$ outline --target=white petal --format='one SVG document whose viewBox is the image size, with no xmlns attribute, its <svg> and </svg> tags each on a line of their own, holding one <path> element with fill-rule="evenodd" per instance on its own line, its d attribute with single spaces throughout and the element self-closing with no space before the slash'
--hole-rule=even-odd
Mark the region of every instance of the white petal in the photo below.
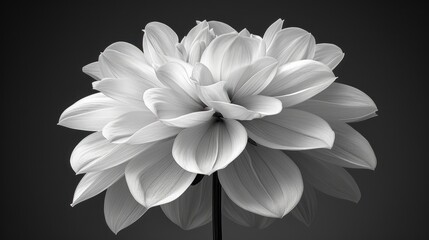
<svg viewBox="0 0 429 240">
<path fill-rule="evenodd" d="M 240 71 L 244 67 L 249 65 L 255 61 L 258 58 L 262 56 L 262 51 L 264 55 L 265 53 L 265 48 L 261 51 L 261 46 L 264 45 L 262 41 L 258 39 L 240 36 L 237 36 L 234 40 L 228 47 L 223 56 L 222 59 L 215 59 L 212 61 L 222 61 L 221 65 L 220 74 L 220 80 L 225 81 L 232 81 L 233 76 L 237 76 L 236 71 Z M 214 76 L 213 70 L 208 66 Z"/>
<path fill-rule="evenodd" d="M 213 101 L 217 101 L 229 103 L 230 101 L 228 94 L 225 87 L 225 82 L 221 81 L 213 84 L 212 85 L 202 86 L 197 85 L 196 87 L 197 93 L 202 102 L 203 102 L 208 106 L 213 107 L 213 106 L 209 104 Z"/>
<path fill-rule="evenodd" d="M 110 229 L 116 234 L 123 229 L 137 221 L 148 209 L 141 205 L 134 199 L 129 190 L 126 182 L 125 178 L 121 178 L 121 179 L 107 189 L 105 197 L 104 206 L 104 213 L 106 222 Z"/>
<path fill-rule="evenodd" d="M 166 62 L 165 56 L 175 57 L 179 58 L 180 54 L 176 46 L 178 43 L 178 39 L 177 35 L 171 28 L 164 24 L 159 22 L 151 22 L 145 26 L 145 33 L 143 39 L 143 47 L 146 58 L 147 57 L 148 61 L 152 63 L 156 66 L 160 66 Z"/>
<path fill-rule="evenodd" d="M 156 74 L 159 80 L 166 86 L 177 91 L 182 91 L 186 94 L 192 98 L 197 101 L 199 100 L 195 89 L 195 84 L 191 80 L 185 68 L 180 64 L 176 62 L 170 62 L 161 66 L 157 69 Z"/>
<path fill-rule="evenodd" d="M 129 112 L 122 115 L 116 119 L 107 124 L 103 129 L 103 136 L 107 139 L 114 143 L 123 143 L 127 141 L 132 135 L 142 128 L 147 126 L 152 123 L 156 122 L 158 120 L 156 116 L 151 112 L 147 111 L 137 111 L 133 112 Z"/>
<path fill-rule="evenodd" d="M 166 125 L 160 121 L 156 121 L 142 128 L 133 134 L 127 141 L 128 144 L 142 144 L 156 141 L 165 139 L 171 137 L 176 136 L 182 129 L 177 127 L 169 126 Z"/>
<path fill-rule="evenodd" d="M 139 158 L 132 161 L 127 165 L 125 173 L 127 182 L 131 193 L 138 202 L 147 208 L 168 203 L 178 198 L 190 185 L 195 178 L 196 174 L 185 171 L 175 162 L 171 154 L 171 150 L 173 142 L 172 140 L 154 145 L 142 154 Z"/>
<path fill-rule="evenodd" d="M 275 36 L 271 44 L 267 50 L 267 55 L 276 58 L 279 62 L 279 66 L 289 62 L 306 59 L 311 59 L 314 57 L 315 49 L 315 40 L 313 36 L 305 30 L 298 28 L 291 27 L 280 30 Z"/>
<path fill-rule="evenodd" d="M 369 143 L 361 134 L 345 123 L 337 122 L 330 124 L 335 133 L 336 138 L 332 149 L 318 149 L 301 152 L 307 155 L 313 159 L 321 160 L 333 164 L 344 167 L 357 168 L 375 169 L 377 162 L 374 152 Z"/>
<path fill-rule="evenodd" d="M 193 65 L 201 61 L 201 57 L 206 47 L 206 43 L 202 41 L 199 41 L 194 44 L 193 45 L 189 53 L 188 60 L 189 63 Z"/>
<path fill-rule="evenodd" d="M 213 29 L 214 33 L 219 36 L 219 35 L 231 33 L 237 33 L 237 31 L 233 28 L 227 24 L 219 21 L 209 21 L 208 23 L 210 28 Z"/>
<path fill-rule="evenodd" d="M 125 50 L 124 48 L 118 49 L 113 49 L 109 47 L 103 52 L 100 54 L 99 58 L 100 68 L 104 77 L 111 78 L 127 78 L 134 79 L 141 82 L 140 84 L 146 88 L 144 89 L 161 86 L 158 80 L 155 75 L 154 69 L 149 65 L 145 62 L 143 53 L 137 48 L 131 44 L 127 44 L 128 48 L 132 48 L 134 50 Z"/>
<path fill-rule="evenodd" d="M 257 118 L 261 118 L 265 116 L 277 114 L 282 111 L 282 105 L 280 101 L 274 98 L 258 95 L 249 96 L 237 99 L 232 103 L 225 102 L 213 101 L 209 103 L 216 111 L 220 112 L 224 118 L 227 118 L 241 120 L 251 120 Z"/>
<path fill-rule="evenodd" d="M 298 152 L 286 152 L 293 159 L 300 169 L 304 179 L 311 185 L 318 190 L 324 193 L 337 198 L 348 200 L 353 202 L 357 202 L 360 200 L 361 194 L 358 186 L 351 175 L 341 167 L 313 159 L 309 158 L 309 157 Z"/>
<path fill-rule="evenodd" d="M 135 79 L 127 79 L 107 78 L 101 79 L 103 80 L 93 82 L 93 89 L 97 90 L 101 92 L 107 96 L 122 102 L 130 104 L 143 109 L 147 109 L 143 101 L 143 95 L 144 91 L 149 87 L 140 81 Z"/>
<path fill-rule="evenodd" d="M 209 69 L 204 65 L 200 63 L 198 63 L 194 66 L 191 78 L 194 82 L 198 83 L 198 85 L 202 86 L 206 86 L 211 85 L 217 82 L 213 77 Z"/>
<path fill-rule="evenodd" d="M 324 120 L 317 116 L 303 111 L 292 109 L 283 109 L 282 113 L 272 116 L 268 116 L 261 119 L 255 119 L 251 121 L 242 122 L 248 132 L 249 138 L 253 139 L 255 142 L 264 146 L 276 149 L 297 150 L 302 150 L 320 148 L 331 148 L 334 141 L 335 135 L 331 128 Z"/>
<path fill-rule="evenodd" d="M 114 144 L 105 139 L 99 131 L 90 135 L 85 138 L 76 146 L 71 155 L 71 159 L 70 160 L 73 170 L 77 173 L 97 172 L 119 165 L 132 159 L 152 145 L 150 144 L 135 145 L 119 144 Z"/>
<path fill-rule="evenodd" d="M 376 105 L 370 97 L 361 91 L 353 87 L 343 84 L 337 83 L 333 83 L 326 89 L 312 98 L 300 104 L 295 106 L 295 108 L 301 109 L 318 115 L 327 120 L 350 122 L 359 121 L 373 115 L 377 110 Z"/>
<path fill-rule="evenodd" d="M 161 205 L 161 208 L 165 215 L 173 222 L 181 228 L 185 230 L 189 230 L 205 225 L 211 221 L 212 213 L 212 195 L 211 186 L 212 182 L 211 177 L 205 176 L 201 182 L 194 186 L 190 186 L 179 198 L 167 204 Z"/>
<path fill-rule="evenodd" d="M 240 78 L 234 78 L 227 82 L 227 86 L 228 92 L 230 92 L 232 96 L 232 99 L 243 97 L 251 95 L 256 95 L 260 93 L 271 82 L 275 75 L 277 70 L 277 60 L 273 58 L 269 57 L 264 57 L 257 60 L 246 68 Z"/>
<path fill-rule="evenodd" d="M 99 64 L 98 62 L 94 62 L 89 64 L 88 64 L 83 67 L 82 70 L 82 71 L 96 80 L 100 80 L 102 77 L 102 76 Z"/>
<path fill-rule="evenodd" d="M 225 53 L 236 38 L 238 34 L 232 33 L 228 34 L 222 35 L 214 39 L 208 46 L 204 52 L 201 57 L 201 63 L 205 65 L 210 71 L 213 76 L 214 81 L 220 81 L 221 77 L 221 72 L 222 60 Z"/>
<path fill-rule="evenodd" d="M 269 48 L 277 32 L 279 32 L 282 28 L 284 20 L 280 19 L 278 19 L 272 24 L 268 27 L 263 36 L 263 39 L 267 47 L 267 49 Z"/>
<path fill-rule="evenodd" d="M 82 130 L 91 131 L 100 131 L 109 122 L 121 115 L 129 111 L 138 110 L 138 108 L 126 105 L 111 98 L 107 97 L 101 93 L 96 93 L 81 99 L 66 109 L 61 115 L 58 124 L 65 127 Z"/>
<path fill-rule="evenodd" d="M 106 50 L 113 50 L 123 54 L 134 58 L 138 60 L 138 62 L 145 63 L 147 63 L 144 56 L 143 52 L 140 49 L 133 45 L 129 43 L 125 42 L 115 42 L 107 47 Z"/>
<path fill-rule="evenodd" d="M 278 150 L 271 149 L 260 146 L 256 147 L 248 143 L 246 148 L 239 157 L 235 160 L 226 168 L 219 171 L 219 180 L 225 192 L 232 201 L 240 207 L 246 210 L 266 217 L 281 218 L 293 209 L 300 200 L 303 190 L 303 184 L 300 172 L 298 168 L 289 157 L 282 152 Z"/>
<path fill-rule="evenodd" d="M 306 226 L 310 226 L 313 221 L 314 221 L 316 214 L 318 202 L 317 204 L 317 198 L 316 193 L 313 187 L 307 183 L 304 183 L 304 191 L 300 201 L 296 207 L 291 211 L 292 215 L 296 217 L 299 221 L 303 222 Z"/>
<path fill-rule="evenodd" d="M 285 64 L 279 67 L 277 74 L 267 87 L 263 90 L 261 94 L 275 97 L 282 101 L 284 107 L 290 107 L 306 100 L 321 92 L 334 82 L 336 78 L 329 67 L 321 63 L 311 60 L 302 60 Z"/>
<path fill-rule="evenodd" d="M 243 126 L 238 121 L 227 119 L 219 121 L 214 120 L 191 128 L 185 129 L 179 133 L 175 140 L 173 148 L 173 156 L 177 163 L 185 170 L 196 173 L 209 175 L 214 172 L 225 167 L 238 156 L 247 144 L 247 135 Z"/>
<path fill-rule="evenodd" d="M 97 195 L 106 189 L 113 184 L 118 180 L 124 175 L 126 163 L 103 171 L 87 173 L 81 180 L 78 185 L 76 189 L 74 194 L 72 206 L 74 206 L 79 203 L 93 197 Z"/>
<path fill-rule="evenodd" d="M 183 41 L 185 49 L 189 52 L 195 41 L 201 40 L 201 32 L 208 32 L 208 30 L 209 24 L 204 20 L 196 25 L 196 26 L 192 28 L 186 36 L 186 37 Z"/>
<path fill-rule="evenodd" d="M 239 36 L 250 37 L 251 35 L 249 31 L 245 28 L 243 29 L 239 32 Z"/>
<path fill-rule="evenodd" d="M 160 88 L 152 88 L 144 92 L 144 101 L 147 107 L 156 115 L 157 115 L 162 122 L 170 126 L 185 128 L 194 126 L 210 120 L 215 112 L 211 109 L 207 110 L 203 110 L 202 106 L 190 97 L 184 94 L 180 94 L 172 89 Z"/>
<path fill-rule="evenodd" d="M 267 227 L 273 223 L 277 218 L 272 218 L 259 215 L 248 211 L 236 205 L 226 194 L 222 194 L 222 200 L 223 214 L 229 219 L 235 223 L 243 226 L 248 227 L 262 229 Z"/>
<path fill-rule="evenodd" d="M 344 57 L 344 54 L 342 50 L 337 46 L 333 44 L 323 43 L 316 45 L 314 60 L 321 62 L 333 69 L 339 64 Z"/>
</svg>

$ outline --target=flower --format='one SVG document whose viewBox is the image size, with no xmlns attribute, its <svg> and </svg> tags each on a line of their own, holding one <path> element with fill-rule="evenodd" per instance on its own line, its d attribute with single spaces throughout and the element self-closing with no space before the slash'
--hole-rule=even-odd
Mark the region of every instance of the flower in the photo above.
<svg viewBox="0 0 429 240">
<path fill-rule="evenodd" d="M 358 202 L 360 194 L 356 184 L 343 167 L 375 169 L 375 156 L 368 142 L 346 123 L 373 117 L 377 109 L 373 101 L 364 93 L 353 87 L 334 82 L 336 78 L 333 71 L 345 54 L 333 44 L 316 44 L 313 36 L 305 30 L 297 28 L 282 28 L 283 20 L 279 19 L 270 26 L 262 37 L 251 34 L 245 29 L 239 32 L 228 25 L 217 21 L 200 21 L 179 44 L 178 35 L 165 24 L 153 22 L 146 25 L 143 40 L 143 51 L 130 44 L 120 41 L 107 47 L 100 55 L 98 61 L 84 67 L 83 71 L 94 78 L 93 88 L 99 92 L 81 99 L 64 111 L 58 124 L 66 127 L 94 132 L 82 140 L 75 148 L 71 156 L 71 165 L 76 174 L 86 173 L 76 188 L 72 206 L 94 196 L 107 189 L 105 200 L 105 214 L 107 225 L 116 233 L 141 217 L 149 208 L 160 206 L 170 220 L 187 230 L 209 223 L 211 215 L 210 175 L 217 171 L 224 193 L 224 214 L 237 223 L 248 226 L 266 227 L 276 218 L 281 218 L 290 212 L 305 222 L 309 222 L 313 213 L 314 199 L 313 188 L 333 196 Z M 206 176 L 196 186 L 191 184 L 202 175 Z"/>
</svg>

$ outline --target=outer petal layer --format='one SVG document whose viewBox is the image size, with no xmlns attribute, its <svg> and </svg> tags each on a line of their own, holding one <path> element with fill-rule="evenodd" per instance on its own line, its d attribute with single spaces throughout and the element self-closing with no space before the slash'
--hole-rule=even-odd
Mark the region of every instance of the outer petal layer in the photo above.
<svg viewBox="0 0 429 240">
<path fill-rule="evenodd" d="M 303 184 L 300 172 L 298 168 L 289 157 L 284 154 L 280 151 L 267 148 L 260 146 L 256 147 L 249 144 L 240 156 L 229 166 L 219 172 L 219 179 L 225 192 L 232 201 L 240 207 L 248 211 L 267 217 L 280 218 L 284 216 L 295 207 L 301 197 L 303 190 Z"/>
<path fill-rule="evenodd" d="M 126 182 L 125 178 L 121 178 L 121 179 L 111 186 L 108 189 L 105 196 L 104 207 L 104 213 L 106 222 L 110 229 L 116 234 L 123 229 L 137 221 L 148 209 L 141 205 L 134 199 L 129 190 Z"/>
<path fill-rule="evenodd" d="M 315 115 L 295 109 L 283 109 L 282 113 L 272 116 L 267 116 L 261 119 L 255 119 L 251 121 L 242 122 L 246 129 L 250 138 L 254 140 L 257 143 L 270 148 L 292 150 L 300 150 L 320 148 L 331 148 L 334 141 L 335 135 L 327 122 Z"/>
<path fill-rule="evenodd" d="M 139 158 L 132 161 L 127 165 L 125 172 L 126 179 L 131 192 L 137 202 L 148 208 L 168 203 L 176 199 L 190 186 L 196 175 L 196 174 L 185 171 L 175 162 L 171 154 L 171 148 L 174 141 L 171 140 L 155 145 L 146 151 Z"/>
</svg>

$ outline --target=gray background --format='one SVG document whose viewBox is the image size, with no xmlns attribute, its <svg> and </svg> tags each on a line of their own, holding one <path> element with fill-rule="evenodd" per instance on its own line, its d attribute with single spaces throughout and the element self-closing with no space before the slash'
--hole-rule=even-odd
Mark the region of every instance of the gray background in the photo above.
<svg viewBox="0 0 429 240">
<path fill-rule="evenodd" d="M 315 222 L 309 228 L 288 216 L 264 230 L 247 229 L 224 219 L 224 239 L 423 239 L 429 236 L 427 226 L 427 198 L 423 196 L 428 191 L 427 166 L 428 120 L 424 115 L 427 110 L 427 39 L 423 36 L 428 27 L 423 18 L 424 9 L 408 1 L 404 5 L 364 3 L 318 3 L 303 1 L 284 1 L 280 4 L 263 1 L 253 4 L 202 2 L 198 4 L 166 3 L 161 1 L 126 3 L 60 3 L 16 6 L 2 10 L 2 130 L 2 182 L 3 215 L 2 236 L 11 235 L 10 239 L 211 239 L 211 225 L 191 231 L 182 231 L 167 219 L 158 208 L 152 209 L 135 224 L 115 236 L 104 223 L 102 194 L 71 209 L 69 205 L 80 176 L 75 176 L 69 164 L 69 157 L 74 147 L 87 133 L 56 126 L 58 118 L 63 110 L 77 100 L 91 93 L 91 79 L 81 72 L 81 67 L 97 59 L 99 53 L 111 43 L 121 40 L 140 46 L 145 24 L 156 20 L 168 24 L 182 37 L 194 24 L 194 20 L 213 19 L 224 21 L 239 30 L 245 27 L 260 35 L 277 18 L 285 18 L 285 26 L 301 27 L 311 32 L 318 42 L 335 43 L 345 51 L 346 57 L 335 71 L 338 81 L 357 87 L 372 97 L 379 107 L 379 117 L 352 125 L 371 142 L 378 158 L 378 165 L 375 171 L 357 170 L 351 171 L 362 191 L 362 198 L 358 205 L 319 194 L 319 209 Z"/>
</svg>

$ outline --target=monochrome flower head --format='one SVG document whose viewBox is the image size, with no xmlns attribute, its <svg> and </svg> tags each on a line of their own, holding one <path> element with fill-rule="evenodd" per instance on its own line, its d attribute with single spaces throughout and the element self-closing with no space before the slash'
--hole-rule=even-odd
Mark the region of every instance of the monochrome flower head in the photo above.
<svg viewBox="0 0 429 240">
<path fill-rule="evenodd" d="M 242 225 L 262 228 L 291 212 L 299 219 L 307 223 L 311 222 L 316 204 L 313 188 L 335 197 L 357 202 L 360 197 L 359 188 L 343 167 L 375 169 L 376 159 L 368 141 L 346 123 L 364 120 L 374 116 L 377 109 L 373 101 L 364 93 L 353 87 L 334 82 L 337 78 L 333 71 L 345 55 L 340 48 L 332 44 L 316 44 L 315 38 L 307 31 L 296 27 L 283 28 L 283 20 L 279 19 L 271 25 L 261 37 L 244 29 L 239 32 L 227 24 L 216 21 L 200 21 L 180 42 L 176 33 L 165 24 L 154 22 L 145 25 L 142 50 L 126 42 L 117 42 L 107 47 L 96 61 L 84 67 L 83 71 L 95 79 L 92 87 L 99 92 L 81 99 L 64 111 L 58 124 L 66 127 L 93 132 L 77 145 L 71 156 L 71 165 L 76 174 L 85 173 L 75 192 L 72 206 L 107 190 L 105 198 L 105 215 L 108 225 L 115 233 L 133 223 L 150 208 L 160 206 L 168 218 L 184 229 L 193 229 L 211 221 L 211 175 L 216 171 L 223 189 L 224 215 Z"/>
</svg>

